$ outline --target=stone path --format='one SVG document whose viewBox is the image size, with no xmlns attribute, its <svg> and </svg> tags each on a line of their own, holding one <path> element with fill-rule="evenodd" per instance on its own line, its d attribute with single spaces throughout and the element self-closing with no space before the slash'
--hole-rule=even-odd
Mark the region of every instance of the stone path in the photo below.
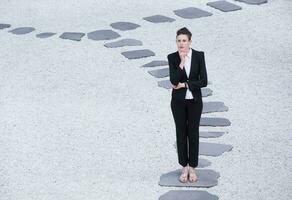
<svg viewBox="0 0 292 200">
<path fill-rule="evenodd" d="M 177 180 L 180 173 L 180 169 L 168 172 L 160 176 L 159 185 L 161 186 L 207 188 L 216 186 L 218 184 L 219 172 L 211 169 L 200 169 L 210 166 L 211 162 L 205 159 L 199 158 L 199 163 L 197 171 L 198 177 L 198 181 L 194 183 L 187 183 L 183 184 Z M 189 199 L 196 200 L 215 200 L 219 199 L 217 196 L 206 191 L 200 190 L 171 190 L 158 198 L 161 200 L 182 200 Z M 199 155 L 210 156 L 219 156 L 226 152 L 232 150 L 232 145 L 228 144 L 221 144 L 204 142 L 200 142 Z M 214 14 L 195 7 L 186 7 L 188 8 L 177 9 L 172 12 L 177 16 L 186 19 L 193 19 L 212 16 Z M 153 68 L 160 66 L 166 66 L 166 68 L 149 70 L 148 73 L 155 78 L 164 78 L 169 76 L 168 62 L 165 60 L 154 60 L 140 67 Z M 87 33 L 87 38 L 94 41 L 105 40 L 112 40 L 121 37 L 119 33 L 110 29 L 103 30 L 97 30 Z M 242 9 L 239 5 L 226 1 L 221 0 L 219 1 L 209 1 L 206 5 L 223 12 L 227 12 L 236 11 Z M 213 117 L 201 117 L 200 126 L 208 126 L 221 127 L 230 126 L 231 122 L 227 118 Z M 105 47 L 110 48 L 115 48 L 127 46 L 141 46 L 143 45 L 142 41 L 132 38 L 126 38 L 104 44 Z M 155 52 L 148 49 L 136 49 L 138 50 L 125 51 L 120 54 L 129 59 L 139 59 L 147 57 L 155 56 Z M 224 112 L 228 111 L 228 107 L 224 105 L 224 102 L 204 102 L 203 107 L 203 114 L 217 112 Z M 122 21 L 110 23 L 111 27 L 120 31 L 124 31 L 142 28 L 141 25 L 130 22 Z M 175 18 L 158 14 L 142 18 L 146 21 L 152 23 L 170 23 L 175 21 Z M 74 41 L 81 41 L 86 34 L 81 32 L 64 32 L 58 38 Z M 31 27 L 17 27 L 7 31 L 10 33 L 17 35 L 23 35 L 31 33 L 35 31 L 35 28 Z M 200 131 L 200 137 L 207 138 L 215 138 L 220 137 L 227 132 L 211 131 Z M 267 0 L 234 0 L 239 2 L 251 5 L 259 5 L 267 2 Z M 35 37 L 42 39 L 51 37 L 57 34 L 56 32 L 44 32 L 42 33 L 37 33 Z M 158 86 L 167 89 L 171 89 L 170 80 L 158 80 Z M 209 88 L 202 88 L 202 94 L 204 98 L 212 95 L 212 90 Z M 0 23 L 0 30 L 5 30 L 11 28 L 11 25 L 6 23 Z M 208 81 L 208 85 L 212 84 Z"/>
</svg>

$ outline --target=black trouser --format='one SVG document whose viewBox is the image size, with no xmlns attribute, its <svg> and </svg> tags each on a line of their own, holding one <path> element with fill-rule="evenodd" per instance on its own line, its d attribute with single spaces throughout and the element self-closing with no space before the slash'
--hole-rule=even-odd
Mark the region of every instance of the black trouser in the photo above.
<svg viewBox="0 0 292 200">
<path fill-rule="evenodd" d="M 190 99 L 178 100 L 171 98 L 171 108 L 176 129 L 177 150 L 178 156 L 178 163 L 184 167 L 189 163 L 189 166 L 194 167 L 198 167 L 199 145 L 199 130 L 200 120 L 202 112 L 203 106 L 202 98 L 196 99 L 198 100 Z M 189 156 L 187 155 L 189 151 Z"/>
</svg>

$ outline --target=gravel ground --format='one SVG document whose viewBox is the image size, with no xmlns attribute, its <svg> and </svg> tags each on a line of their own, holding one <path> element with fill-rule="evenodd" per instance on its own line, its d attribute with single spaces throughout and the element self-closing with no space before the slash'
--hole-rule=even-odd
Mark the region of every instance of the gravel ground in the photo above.
<svg viewBox="0 0 292 200">
<path fill-rule="evenodd" d="M 292 39 L 292 2 L 287 0 L 269 0 L 268 4 L 250 5 L 234 1 L 229 1 L 243 7 L 240 11 L 225 13 L 207 6 L 205 0 L 195 1 L 158 1 L 150 0 L 143 2 L 129 0 L 118 2 L 112 0 L 101 2 L 91 0 L 75 1 L 42 0 L 34 1 L 1 0 L 0 5 L 0 23 L 10 23 L 12 28 L 0 30 L 0 108 L 0 200 L 60 199 L 64 200 L 95 199 L 157 199 L 168 190 L 181 188 L 158 186 L 159 175 L 179 168 L 176 151 L 173 145 L 175 138 L 175 129 L 170 107 L 171 91 L 157 86 L 157 79 L 148 74 L 148 70 L 139 67 L 155 59 L 166 59 L 167 54 L 176 50 L 175 41 L 176 30 L 184 26 L 188 27 L 193 33 L 192 48 L 205 52 L 208 77 L 212 84 L 213 95 L 203 99 L 203 101 L 223 101 L 229 108 L 228 112 L 204 114 L 203 116 L 226 117 L 233 123 L 228 127 L 201 127 L 201 130 L 216 130 L 229 131 L 223 137 L 210 139 L 200 138 L 203 141 L 232 144 L 234 149 L 218 157 L 201 156 L 213 162 L 208 168 L 218 171 L 221 175 L 217 186 L 204 189 L 224 200 L 256 199 L 261 200 L 283 200 L 292 199 L 291 175 L 291 161 L 292 153 L 290 136 L 292 129 L 291 120 L 292 96 Z M 100 29 L 110 29 L 109 24 L 117 21 L 128 21 L 140 24 L 140 28 L 129 31 L 118 31 L 123 38 L 130 37 L 143 41 L 143 47 L 126 47 L 111 49 L 102 46 L 106 41 L 92 41 L 84 37 L 80 42 L 61 39 L 57 37 L 64 31 L 89 32 Z M 197 7 L 213 13 L 210 17 L 194 19 L 183 19 L 173 14 L 173 10 L 191 6 Z M 139 49 L 149 48 L 156 53 L 155 57 L 133 60 L 129 60 L 121 55 L 122 51 Z M 156 14 L 162 14 L 176 19 L 174 23 L 157 24 L 149 23 L 141 18 Z M 14 35 L 6 31 L 22 26 L 35 26 L 36 31 L 26 35 Z M 44 31 L 56 32 L 59 34 L 47 39 L 39 39 L 34 35 Z"/>
</svg>

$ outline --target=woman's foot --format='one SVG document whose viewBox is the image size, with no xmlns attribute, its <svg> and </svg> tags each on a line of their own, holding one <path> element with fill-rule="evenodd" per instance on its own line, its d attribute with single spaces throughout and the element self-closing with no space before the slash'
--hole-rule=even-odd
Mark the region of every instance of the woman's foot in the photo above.
<svg viewBox="0 0 292 200">
<path fill-rule="evenodd" d="M 179 178 L 179 181 L 183 183 L 186 183 L 188 179 L 188 166 L 182 168 L 182 172 Z"/>
<path fill-rule="evenodd" d="M 194 182 L 197 181 L 198 178 L 193 167 L 189 167 L 189 178 L 190 182 Z"/>
</svg>

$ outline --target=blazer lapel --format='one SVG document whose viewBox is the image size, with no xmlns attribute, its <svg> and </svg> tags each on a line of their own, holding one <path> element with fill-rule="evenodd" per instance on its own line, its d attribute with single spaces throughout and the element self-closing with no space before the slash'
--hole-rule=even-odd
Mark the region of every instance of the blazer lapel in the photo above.
<svg viewBox="0 0 292 200">
<path fill-rule="evenodd" d="M 193 67 L 193 65 L 194 61 L 193 63 L 194 59 L 194 54 L 195 54 L 193 49 L 192 48 L 190 49 L 192 52 L 191 60 L 190 67 L 190 72 L 188 77 L 190 78 L 191 76 L 191 74 L 193 70 L 192 71 Z"/>
</svg>

